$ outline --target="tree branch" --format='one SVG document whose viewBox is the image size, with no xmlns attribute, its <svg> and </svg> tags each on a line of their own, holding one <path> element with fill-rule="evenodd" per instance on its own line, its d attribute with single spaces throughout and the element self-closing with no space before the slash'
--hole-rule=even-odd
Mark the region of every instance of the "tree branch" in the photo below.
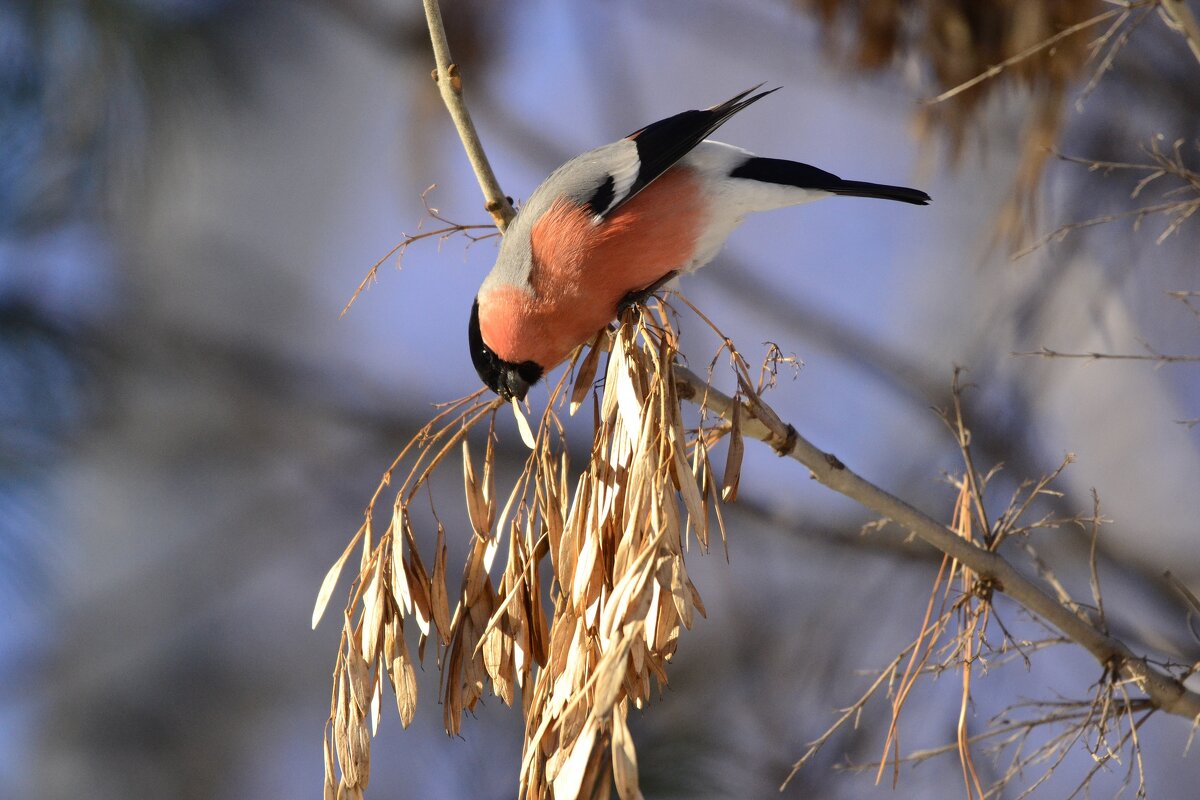
<svg viewBox="0 0 1200 800">
<path fill-rule="evenodd" d="M 980 548 L 962 538 L 937 521 L 857 475 L 832 454 L 822 451 L 760 404 L 767 413 L 744 404 L 740 412 L 742 433 L 774 446 L 776 450 L 808 467 L 816 481 L 889 519 L 973 570 L 979 577 L 1055 627 L 1073 641 L 1087 649 L 1104 666 L 1137 684 L 1156 708 L 1200 722 L 1200 695 L 1185 688 L 1179 680 L 1153 667 L 1117 638 L 1107 635 L 1073 613 L 1025 577 L 997 553 Z M 703 378 L 680 366 L 674 367 L 679 397 L 704 406 L 731 421 L 734 399 L 712 388 Z"/>
<path fill-rule="evenodd" d="M 453 63 L 443 23 L 438 0 L 423 0 L 425 12 L 436 63 L 433 78 L 438 84 L 439 91 L 453 121 L 485 199 L 485 208 L 492 217 L 500 231 L 504 232 L 515 215 L 511 202 L 501 189 L 489 163 L 462 96 L 462 81 L 457 65 Z"/>
</svg>

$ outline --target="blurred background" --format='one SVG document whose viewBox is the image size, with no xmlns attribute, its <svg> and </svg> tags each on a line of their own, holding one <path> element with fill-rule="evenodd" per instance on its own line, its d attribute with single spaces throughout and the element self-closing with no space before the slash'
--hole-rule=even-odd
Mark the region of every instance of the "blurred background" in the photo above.
<svg viewBox="0 0 1200 800">
<path fill-rule="evenodd" d="M 487 222 L 478 191 L 429 75 L 433 61 L 419 4 L 368 0 L 10 0 L 0 5 L 0 617 L 0 796 L 48 798 L 267 798 L 316 796 L 338 624 L 331 614 L 314 633 L 308 623 L 320 579 L 354 531 L 381 472 L 433 408 L 478 387 L 464 341 L 470 300 L 495 255 L 496 240 L 423 242 L 386 264 L 344 318 L 338 315 L 372 264 L 426 220 L 420 196 L 455 222 Z M 1119 7 L 1097 2 L 704 1 L 444 2 L 444 13 L 473 114 L 502 185 L 518 201 L 565 158 L 683 109 L 708 106 L 762 81 L 785 88 L 728 123 L 717 137 L 766 155 L 799 159 L 852 179 L 921 186 L 935 198 L 928 208 L 842 198 L 750 218 L 717 261 L 681 287 L 751 355 L 769 340 L 804 362 L 769 398 L 786 421 L 859 472 L 938 518 L 948 519 L 955 494 L 943 474 L 962 470 L 956 444 L 931 408 L 947 406 L 953 365 L 969 368 L 967 409 L 980 469 L 1004 464 L 992 487 L 998 511 L 1021 480 L 1036 479 L 1076 454 L 1041 513 L 1090 513 L 1094 486 L 1104 514 L 1099 565 L 1110 626 L 1137 650 L 1187 664 L 1200 658 L 1187 607 L 1160 575 L 1165 568 L 1200 590 L 1200 428 L 1200 368 L 1187 362 L 1047 360 L 1020 351 L 1200 354 L 1200 301 L 1166 293 L 1199 290 L 1197 216 L 1159 244 L 1171 216 L 1121 217 L 1013 259 L 1012 254 L 1062 226 L 1161 202 L 1171 174 L 1129 198 L 1143 171 L 1091 171 L 1048 152 L 1142 164 L 1156 135 L 1195 168 L 1200 121 L 1200 63 L 1150 3 L 1108 18 L 950 102 L 927 108 L 921 102 L 1075 23 Z M 891 530 L 859 533 L 870 516 L 761 447 L 749 447 L 738 505 L 728 510 L 730 553 L 693 554 L 688 565 L 710 615 L 682 640 L 668 693 L 633 723 L 646 797 L 774 797 L 791 764 L 915 634 L 940 557 Z M 455 741 L 442 732 L 435 663 L 427 655 L 417 718 L 408 732 L 384 709 L 369 798 L 504 798 L 516 794 L 521 716 L 492 698 Z M 960 766 L 952 753 L 903 772 L 897 788 L 841 767 L 879 759 L 889 711 L 882 702 L 833 739 L 783 796 L 925 798 L 962 795 Z M 1090 656 L 1067 646 L 977 677 L 973 726 L 1024 698 L 1088 697 L 1103 674 Z M 1200 748 L 1187 749 L 1187 721 L 1154 717 L 1139 731 L 1150 797 L 1189 797 L 1200 780 Z M 901 725 L 902 750 L 952 743 L 959 707 L 954 678 L 921 688 Z M 1036 539 L 1066 585 L 1086 599 L 1088 533 L 1066 525 Z M 460 485 L 452 468 L 439 489 L 455 569 L 466 547 Z M 1094 764 L 1081 746 L 1034 795 L 1065 798 Z M 695 368 L 709 363 L 717 342 L 693 325 L 683 347 Z M 1126 764 L 1098 777 L 1097 797 L 1115 794 Z M 986 784 L 1007 763 L 976 757 Z M 1000 618 L 1019 628 L 1023 615 L 1001 600 Z M 507 434 L 513 464 L 523 447 Z"/>
</svg>

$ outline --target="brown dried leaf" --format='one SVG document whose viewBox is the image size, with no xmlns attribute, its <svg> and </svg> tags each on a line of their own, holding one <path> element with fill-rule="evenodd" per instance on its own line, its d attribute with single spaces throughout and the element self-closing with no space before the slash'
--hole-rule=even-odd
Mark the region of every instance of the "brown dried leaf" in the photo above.
<svg viewBox="0 0 1200 800">
<path fill-rule="evenodd" d="M 397 705 L 402 727 L 407 728 L 414 718 L 418 693 L 414 668 L 402 630 L 397 631 L 396 639 L 397 653 L 391 664 L 390 674 L 397 701 Z"/>
<path fill-rule="evenodd" d="M 379 636 L 383 632 L 386 603 L 381 576 L 381 565 L 377 562 L 372 565 L 369 579 L 363 594 L 364 609 L 361 621 L 361 642 L 363 657 L 370 660 L 374 660 L 380 640 Z"/>
<path fill-rule="evenodd" d="M 464 436 L 462 444 L 463 467 L 466 502 L 469 518 L 476 535 L 485 539 L 491 531 L 488 522 L 487 503 L 484 496 L 483 486 L 477 481 L 475 476 L 467 438 Z"/>
<path fill-rule="evenodd" d="M 741 427 L 741 412 L 742 406 L 740 402 L 735 402 L 732 409 L 728 448 L 722 484 L 721 496 L 723 501 L 728 503 L 736 501 L 744 449 Z"/>
<path fill-rule="evenodd" d="M 678 616 L 670 591 L 664 588 L 663 592 L 658 596 L 656 626 L 652 649 L 655 654 L 667 654 L 674 651 L 673 640 L 678 638 L 679 624 Z"/>
<path fill-rule="evenodd" d="M 447 550 L 445 540 L 445 532 L 443 527 L 439 522 L 438 526 L 433 575 L 431 581 L 431 611 L 434 623 L 438 630 L 440 643 L 444 646 L 448 645 L 450 640 L 450 618 L 448 596 L 448 591 L 446 587 L 446 560 Z"/>
<path fill-rule="evenodd" d="M 410 547 L 409 553 L 410 557 L 403 562 L 406 579 L 413 606 L 414 616 L 423 637 L 429 635 L 432 613 L 430 591 L 431 582 L 418 555 L 415 547 Z"/>
<path fill-rule="evenodd" d="M 594 483 L 586 472 L 579 478 L 573 501 L 570 506 L 564 526 L 564 531 L 557 550 L 557 558 L 554 562 L 556 578 L 561 586 L 565 587 L 571 585 L 575 571 L 577 559 L 577 541 L 582 532 L 591 502 Z"/>
<path fill-rule="evenodd" d="M 578 798 L 587 775 L 598 727 L 594 721 L 589 720 L 571 746 L 570 753 L 552 779 L 554 798 Z"/>
<path fill-rule="evenodd" d="M 350 708 L 351 702 L 347 688 L 348 682 L 344 674 L 335 676 L 338 684 L 338 691 L 333 731 L 334 741 L 338 762 L 341 768 L 344 782 L 352 785 L 357 783 L 357 770 L 350 753 L 350 736 L 349 727 L 353 724 Z"/>
<path fill-rule="evenodd" d="M 592 583 L 598 554 L 598 540 L 596 536 L 588 536 L 578 557 L 571 586 L 571 597 L 574 607 L 581 610 L 590 604 L 589 587 Z"/>
<path fill-rule="evenodd" d="M 401 615 L 407 615 L 411 613 L 412 607 L 412 599 L 410 594 L 403 564 L 403 555 L 404 535 L 406 520 L 406 510 L 401 502 L 402 498 L 397 496 L 393 514 L 391 538 L 391 590 L 397 606 L 400 610 Z"/>
<path fill-rule="evenodd" d="M 349 732 L 349 755 L 354 767 L 356 778 L 352 786 L 359 789 L 367 787 L 370 777 L 370 735 L 364 718 L 358 718 Z"/>
<path fill-rule="evenodd" d="M 504 635 L 499 627 L 493 627 L 485 636 L 482 643 L 482 653 L 485 670 L 494 684 L 504 680 L 501 671 L 503 660 L 503 643 Z"/>
<path fill-rule="evenodd" d="M 658 575 L 660 582 L 664 582 L 664 588 L 669 591 L 676 613 L 685 628 L 690 629 L 692 622 L 692 608 L 689 595 L 684 584 L 686 577 L 686 571 L 678 557 L 674 557 L 667 560 L 661 565 Z"/>
<path fill-rule="evenodd" d="M 703 540 L 707 540 L 707 517 L 704 506 L 704 502 L 697 485 L 696 478 L 684 459 L 678 443 L 676 443 L 673 462 L 674 472 L 679 489 L 692 524 L 695 528 L 699 537 Z"/>
<path fill-rule="evenodd" d="M 336 785 L 335 764 L 331 741 L 327 730 L 327 734 L 323 738 L 324 777 L 325 788 L 324 793 L 325 798 L 331 797 L 331 792 L 336 790 Z"/>
<path fill-rule="evenodd" d="M 472 544 L 472 548 L 464 569 L 463 596 L 463 601 L 469 609 L 474 606 L 478 597 L 482 592 L 484 585 L 489 578 L 484 565 L 484 555 L 487 545 L 482 539 L 474 538 Z"/>
<path fill-rule="evenodd" d="M 604 349 L 600 345 L 602 337 L 607 337 L 607 331 L 602 329 L 592 341 L 587 355 L 579 366 L 570 399 L 569 414 L 573 416 L 581 405 L 583 400 L 594 383 L 600 356 Z"/>
<path fill-rule="evenodd" d="M 323 580 L 318 594 L 312 617 L 312 628 L 315 629 L 327 605 L 342 570 L 349 556 L 355 547 L 358 540 L 366 529 L 366 523 L 364 523 L 338 560 L 333 564 Z"/>
<path fill-rule="evenodd" d="M 624 705 L 613 714 L 612 727 L 612 755 L 613 775 L 618 795 L 623 800 L 644 800 L 639 787 L 636 751 L 626 723 Z"/>
<path fill-rule="evenodd" d="M 514 691 L 515 680 L 513 646 L 513 639 L 500 628 L 494 628 L 484 642 L 483 651 L 485 666 L 489 676 L 492 680 L 494 693 L 507 705 L 512 705 L 515 696 Z"/>
<path fill-rule="evenodd" d="M 616 373 L 616 388 L 617 407 L 626 435 L 632 437 L 638 434 L 643 428 L 643 404 L 632 373 L 632 365 L 628 358 L 622 358 Z M 625 352 L 623 347 L 620 351 Z"/>
<path fill-rule="evenodd" d="M 526 598 L 530 655 L 535 663 L 539 666 L 544 666 L 547 661 L 549 649 L 550 631 L 548 621 L 541 600 L 541 579 L 539 569 L 530 570 L 529 587 Z"/>
<path fill-rule="evenodd" d="M 598 717 L 605 718 L 609 716 L 616 704 L 620 699 L 620 692 L 626 673 L 628 656 L 632 638 L 641 634 L 641 623 L 630 623 L 622 633 L 622 638 L 618 645 L 605 654 L 596 667 L 593 688 L 592 714 Z"/>
<path fill-rule="evenodd" d="M 555 622 L 550 631 L 550 646 L 547 667 L 548 674 L 552 676 L 558 676 L 563 675 L 568 657 L 582 625 L 582 620 L 571 620 L 566 616 L 567 608 L 565 599 L 560 594 L 555 611 Z"/>
<path fill-rule="evenodd" d="M 462 691 L 464 680 L 462 673 L 463 666 L 462 625 L 458 623 L 460 617 L 456 614 L 451 643 L 448 648 L 449 656 L 443 669 L 444 690 L 443 715 L 444 727 L 448 734 L 453 736 L 459 733 L 463 709 L 463 695 Z"/>
<path fill-rule="evenodd" d="M 354 645 L 354 640 L 350 639 L 347 643 L 346 662 L 346 673 L 348 681 L 349 695 L 355 709 L 353 716 L 358 717 L 365 715 L 370 697 L 370 672 L 368 663 Z"/>
<path fill-rule="evenodd" d="M 706 610 L 701 597 L 698 591 L 690 579 L 685 576 L 686 585 L 689 592 L 692 603 L 695 608 L 702 617 L 707 618 Z"/>
</svg>

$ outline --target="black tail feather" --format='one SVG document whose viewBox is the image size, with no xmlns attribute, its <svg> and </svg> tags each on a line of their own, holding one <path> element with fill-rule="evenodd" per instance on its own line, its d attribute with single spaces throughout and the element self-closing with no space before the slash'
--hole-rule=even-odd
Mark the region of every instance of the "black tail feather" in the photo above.
<svg viewBox="0 0 1200 800">
<path fill-rule="evenodd" d="M 926 192 L 912 188 L 856 181 L 843 181 L 827 190 L 841 196 L 864 197 L 886 199 L 920 205 L 927 205 L 931 202 L 931 198 Z"/>
<path fill-rule="evenodd" d="M 781 159 L 750 157 L 730 173 L 731 177 L 760 181 L 828 192 L 838 195 L 886 199 L 926 206 L 931 200 L 928 194 L 920 190 L 905 187 L 844 180 L 833 174 L 809 165 Z"/>
</svg>

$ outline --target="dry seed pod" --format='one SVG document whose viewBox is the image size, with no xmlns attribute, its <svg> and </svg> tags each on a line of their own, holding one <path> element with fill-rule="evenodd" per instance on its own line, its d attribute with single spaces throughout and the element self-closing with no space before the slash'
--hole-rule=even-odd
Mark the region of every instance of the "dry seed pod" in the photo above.
<svg viewBox="0 0 1200 800">
<path fill-rule="evenodd" d="M 576 798 L 580 797 L 587 776 L 597 732 L 597 725 L 590 721 L 573 742 L 568 756 L 552 778 L 554 797 L 569 798 Z"/>
<path fill-rule="evenodd" d="M 338 679 L 338 691 L 333 732 L 337 759 L 343 775 L 343 782 L 352 785 L 357 784 L 357 771 L 351 757 L 349 728 L 354 723 L 350 708 L 351 701 L 347 689 L 347 681 L 344 674 L 339 674 Z"/>
<path fill-rule="evenodd" d="M 363 535 L 368 525 L 364 523 L 338 560 L 332 565 L 322 582 L 319 590 L 312 617 L 312 628 L 315 629 L 322 616 L 334 589 L 341 572 L 345 564 L 357 543 L 359 536 Z"/>
<path fill-rule="evenodd" d="M 626 673 L 631 637 L 640 635 L 640 623 L 631 623 L 627 630 L 622 631 L 622 640 L 618 646 L 608 652 L 598 663 L 594 673 L 592 713 L 600 717 L 607 717 L 620 698 L 620 690 Z"/>
<path fill-rule="evenodd" d="M 348 639 L 345 662 L 347 682 L 349 690 L 349 698 L 353 703 L 355 717 L 365 715 L 370 697 L 370 679 L 369 666 L 367 662 L 354 646 L 354 639 Z"/>
<path fill-rule="evenodd" d="M 570 399 L 569 414 L 574 415 L 594 383 L 600 357 L 602 350 L 600 343 L 602 337 L 607 338 L 607 331 L 600 331 L 593 340 L 586 356 L 579 366 Z"/>
<path fill-rule="evenodd" d="M 349 732 L 349 755 L 354 766 L 353 771 L 356 776 L 352 786 L 361 789 L 368 787 L 370 776 L 370 735 L 365 718 L 360 717 L 356 719 Z"/>
<path fill-rule="evenodd" d="M 363 602 L 364 608 L 361 620 L 361 643 L 363 658 L 374 661 L 385 621 L 386 603 L 381 576 L 381 565 L 377 562 L 372 568 L 371 575 L 363 593 Z"/>
<path fill-rule="evenodd" d="M 483 637 L 481 651 L 485 670 L 494 686 L 504 679 L 501 673 L 503 657 L 503 643 L 504 635 L 499 627 L 494 627 Z"/>
<path fill-rule="evenodd" d="M 476 534 L 481 538 L 486 538 L 490 532 L 490 525 L 488 524 L 487 503 L 485 499 L 483 487 L 476 479 L 467 438 L 464 436 L 462 444 L 462 452 L 465 492 L 466 502 L 469 519 Z"/>
<path fill-rule="evenodd" d="M 639 785 L 636 753 L 632 739 L 626 723 L 624 706 L 613 715 L 612 726 L 612 753 L 613 777 L 619 797 L 623 800 L 644 800 Z"/>
<path fill-rule="evenodd" d="M 486 444 L 483 467 L 483 477 L 482 484 L 486 509 L 489 513 L 488 522 L 489 531 L 494 520 L 495 484 L 495 448 L 496 438 L 494 434 L 494 416 L 493 419 L 493 427 L 490 427 Z"/>
<path fill-rule="evenodd" d="M 688 583 L 686 572 L 681 556 L 670 559 L 666 566 L 668 575 L 670 593 L 677 613 L 685 628 L 690 630 L 692 625 L 692 611 L 691 598 L 685 583 Z"/>
<path fill-rule="evenodd" d="M 401 627 L 396 636 L 396 653 L 391 662 L 389 672 L 396 697 L 398 711 L 403 728 L 407 728 L 411 723 L 415 715 L 418 692 L 414 668 Z"/>
<path fill-rule="evenodd" d="M 690 521 L 697 531 L 698 537 L 703 530 L 703 539 L 707 540 L 707 517 L 705 511 L 703 499 L 697 485 L 695 476 L 687 464 L 678 445 L 674 451 L 673 465 L 675 478 L 689 515 Z"/>
<path fill-rule="evenodd" d="M 449 611 L 448 592 L 446 588 L 446 555 L 445 532 L 443 527 L 439 522 L 438 526 L 433 575 L 431 579 L 431 612 L 439 634 L 439 640 L 443 646 L 448 645 L 451 624 Z"/>
<path fill-rule="evenodd" d="M 732 410 L 727 457 L 722 482 L 721 497 L 723 501 L 728 503 L 736 500 L 744 449 L 744 443 L 742 438 L 741 423 L 742 403 L 735 400 Z"/>
<path fill-rule="evenodd" d="M 528 421 L 520 407 L 518 402 L 514 396 L 511 403 L 520 435 L 523 441 L 530 450 L 536 450 L 536 441 Z"/>
<path fill-rule="evenodd" d="M 324 779 L 323 800 L 331 800 L 336 797 L 337 781 L 335 773 L 335 764 L 334 757 L 328 729 L 323 737 L 324 775 Z"/>
<path fill-rule="evenodd" d="M 428 636 L 430 628 L 430 622 L 432 615 L 431 600 L 429 595 L 431 582 L 425 571 L 422 563 L 415 547 L 410 547 L 409 552 L 410 557 L 403 560 L 404 575 L 413 607 L 413 612 L 422 636 Z"/>
</svg>

